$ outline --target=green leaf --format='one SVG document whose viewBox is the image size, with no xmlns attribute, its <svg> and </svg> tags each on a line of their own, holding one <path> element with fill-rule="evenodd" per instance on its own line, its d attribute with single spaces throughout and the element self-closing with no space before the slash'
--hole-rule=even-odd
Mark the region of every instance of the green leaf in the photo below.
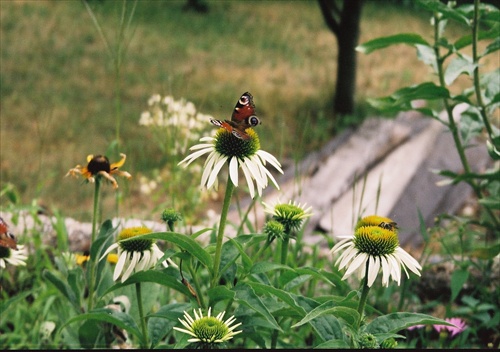
<svg viewBox="0 0 500 352">
<path fill-rule="evenodd" d="M 207 291 L 207 294 L 210 300 L 212 307 L 216 303 L 228 299 L 226 300 L 234 299 L 236 293 L 225 286 L 217 286 L 213 288 L 212 288 Z"/>
<path fill-rule="evenodd" d="M 434 72 L 437 73 L 438 71 L 437 61 L 436 54 L 434 50 L 431 46 L 427 45 L 423 45 L 417 44 L 415 46 L 417 50 L 417 58 L 426 64 L 432 67 Z"/>
<path fill-rule="evenodd" d="M 460 130 L 460 134 L 463 141 L 463 146 L 468 146 L 471 141 L 483 131 L 484 125 L 480 112 L 475 107 L 471 106 L 467 110 L 462 113 L 459 126 Z"/>
<path fill-rule="evenodd" d="M 61 326 L 60 331 L 70 324 L 80 321 L 91 320 L 96 320 L 102 322 L 113 324 L 126 331 L 134 335 L 142 341 L 143 337 L 137 325 L 130 315 L 125 313 L 110 309 L 104 308 L 96 309 L 88 313 L 81 314 L 69 319 L 66 323 Z"/>
<path fill-rule="evenodd" d="M 245 305 L 259 314 L 275 329 L 283 333 L 283 331 L 275 319 L 266 306 L 262 301 L 256 294 L 252 287 L 246 284 L 240 284 L 233 288 L 233 289 L 236 294 L 236 300 L 241 304 Z"/>
<path fill-rule="evenodd" d="M 193 297 L 187 287 L 182 284 L 178 279 L 169 275 L 162 271 L 154 270 L 149 270 L 147 271 L 141 271 L 136 273 L 132 275 L 123 283 L 119 282 L 114 285 L 108 289 L 104 292 L 103 296 L 111 292 L 123 287 L 140 282 L 151 282 L 159 284 L 163 286 L 169 287 L 182 293 L 191 298 Z"/>
<path fill-rule="evenodd" d="M 265 273 L 271 271 L 280 270 L 278 269 L 292 270 L 289 266 L 285 265 L 268 262 L 260 262 L 253 265 L 253 266 L 250 271 L 251 274 L 256 274 Z"/>
<path fill-rule="evenodd" d="M 496 37 L 494 41 L 487 46 L 485 50 L 481 55 L 481 57 L 483 57 L 500 49 L 500 37 Z"/>
<path fill-rule="evenodd" d="M 289 308 L 293 310 L 298 316 L 303 317 L 307 314 L 303 307 L 300 306 L 293 295 L 286 291 L 278 289 L 272 286 L 267 285 L 255 282 L 249 282 L 248 284 L 256 291 L 254 292 L 261 295 L 264 294 L 269 294 L 274 296 L 281 300 L 289 306 Z"/>
<path fill-rule="evenodd" d="M 324 315 L 334 315 L 337 319 L 341 319 L 346 322 L 350 327 L 354 326 L 358 322 L 360 318 L 359 313 L 355 310 L 351 308 L 340 306 L 335 302 L 328 301 L 315 308 L 311 311 L 300 321 L 292 326 L 292 328 L 298 327 Z"/>
<path fill-rule="evenodd" d="M 316 349 L 349 349 L 351 346 L 345 341 L 341 339 L 334 339 L 322 343 L 314 347 Z"/>
<path fill-rule="evenodd" d="M 500 210 L 500 200 L 498 196 L 488 196 L 490 197 L 480 198 L 478 202 L 482 205 L 490 209 Z"/>
<path fill-rule="evenodd" d="M 458 8 L 456 9 L 449 7 L 445 4 L 438 1 L 432 0 L 418 0 L 418 5 L 432 12 L 438 12 L 442 14 L 443 18 L 452 19 L 468 26 L 470 25 L 470 19 Z"/>
<path fill-rule="evenodd" d="M 469 253 L 470 256 L 486 260 L 489 260 L 494 258 L 498 255 L 500 254 L 500 244 L 498 244 L 493 246 L 484 248 L 480 248 L 476 249 Z"/>
<path fill-rule="evenodd" d="M 63 295 L 63 296 L 67 298 L 70 303 L 74 305 L 74 306 L 77 310 L 81 307 L 78 305 L 78 301 L 75 294 L 69 285 L 51 272 L 47 270 L 44 270 L 42 276 L 55 286 Z"/>
<path fill-rule="evenodd" d="M 253 264 L 252 260 L 246 253 L 240 242 L 232 238 L 228 240 L 230 243 L 231 241 L 238 250 L 241 256 L 242 260 L 243 268 L 245 272 L 249 272 L 250 269 Z"/>
<path fill-rule="evenodd" d="M 182 303 L 173 303 L 161 307 L 158 311 L 151 315 L 149 317 L 147 325 L 148 327 L 148 335 L 150 339 L 151 345 L 153 348 L 172 330 L 174 326 L 178 326 L 180 324 L 178 319 L 182 317 L 184 311 L 188 310 L 191 306 L 190 304 Z"/>
<path fill-rule="evenodd" d="M 171 232 L 158 232 L 139 236 L 136 236 L 130 239 L 124 240 L 123 241 L 131 240 L 148 239 L 154 239 L 167 241 L 173 243 L 178 246 L 182 249 L 188 252 L 195 257 L 206 267 L 212 272 L 213 266 L 213 262 L 212 258 L 209 253 L 202 248 L 197 242 L 188 236 L 179 233 Z"/>
<path fill-rule="evenodd" d="M 376 99 L 368 99 L 369 103 L 376 108 L 383 110 L 412 110 L 413 108 L 411 104 L 412 101 L 421 99 L 425 100 L 446 99 L 450 97 L 448 89 L 436 85 L 432 82 L 425 82 L 421 84 L 403 88 L 398 90 L 391 95 L 390 96 Z"/>
<path fill-rule="evenodd" d="M 450 62 L 446 69 L 444 77 L 446 85 L 451 85 L 460 75 L 460 74 L 464 73 L 472 77 L 474 73 L 474 69 L 478 66 L 472 62 L 462 55 L 455 58 Z"/>
<path fill-rule="evenodd" d="M 368 54 L 374 51 L 388 47 L 392 45 L 404 44 L 414 46 L 417 44 L 431 46 L 428 42 L 419 35 L 414 33 L 403 33 L 390 36 L 378 38 L 367 42 L 356 47 L 356 50 L 363 53 Z"/>
<path fill-rule="evenodd" d="M 399 331 L 415 325 L 424 325 L 428 324 L 437 325 L 435 324 L 451 326 L 453 325 L 443 320 L 425 314 L 417 313 L 410 313 L 405 312 L 401 313 L 393 313 L 376 318 L 366 326 L 365 332 L 374 334 L 387 333 L 396 333 Z"/>
<path fill-rule="evenodd" d="M 451 280 L 451 301 L 454 301 L 462 289 L 469 276 L 469 272 L 466 267 L 465 269 L 460 269 L 456 270 L 452 273 Z"/>
</svg>

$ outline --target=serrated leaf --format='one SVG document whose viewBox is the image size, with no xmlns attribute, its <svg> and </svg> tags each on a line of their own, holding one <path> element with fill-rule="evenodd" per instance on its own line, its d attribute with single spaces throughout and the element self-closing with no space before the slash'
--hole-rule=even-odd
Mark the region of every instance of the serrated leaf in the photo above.
<svg viewBox="0 0 500 352">
<path fill-rule="evenodd" d="M 451 278 L 451 301 L 454 301 L 462 289 L 469 276 L 469 271 L 465 269 L 458 269 L 453 272 Z"/>
<path fill-rule="evenodd" d="M 388 47 L 393 45 L 404 44 L 414 46 L 417 44 L 429 46 L 428 42 L 419 35 L 414 33 L 403 33 L 390 36 L 378 38 L 375 39 L 362 44 L 356 47 L 356 50 L 363 53 L 368 54 L 374 51 Z"/>
<path fill-rule="evenodd" d="M 425 325 L 429 324 L 436 325 L 445 325 L 450 326 L 454 325 L 442 320 L 425 314 L 417 313 L 410 313 L 405 312 L 401 313 L 393 313 L 376 318 L 366 326 L 365 332 L 374 334 L 389 333 L 396 333 L 399 331 L 415 325 Z"/>
</svg>

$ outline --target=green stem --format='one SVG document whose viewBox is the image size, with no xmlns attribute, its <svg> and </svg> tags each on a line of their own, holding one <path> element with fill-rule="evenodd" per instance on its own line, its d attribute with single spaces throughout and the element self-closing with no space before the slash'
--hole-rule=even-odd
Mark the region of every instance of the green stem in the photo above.
<svg viewBox="0 0 500 352">
<path fill-rule="evenodd" d="M 282 242 L 281 253 L 281 263 L 282 265 L 286 265 L 287 258 L 289 246 L 289 234 L 286 234 L 286 235 Z"/>
<path fill-rule="evenodd" d="M 448 100 L 444 97 L 443 101 L 448 118 L 448 125 L 451 133 L 465 174 L 471 174 L 471 169 L 465 154 L 465 149 L 461 141 L 458 128 L 453 117 L 452 108 Z M 438 72 L 439 81 L 441 87 L 446 88 L 443 64 L 446 57 L 441 57 L 438 44 L 440 40 L 439 27 L 439 20 L 438 16 L 434 16 L 435 21 L 434 30 L 434 41 L 435 43 L 434 48 Z M 470 185 L 478 199 L 482 199 L 483 195 L 481 191 L 481 188 L 475 180 L 472 179 L 464 181 Z M 484 208 L 497 227 L 499 226 L 499 221 L 491 209 L 485 206 Z M 477 78 L 476 94 L 480 97 L 479 79 Z M 480 105 L 479 109 L 483 115 L 484 110 Z M 488 120 L 485 115 L 482 120 Z M 474 42 L 477 38 L 473 38 L 473 44 Z M 475 74 L 475 84 L 476 82 L 476 78 L 477 74 Z M 477 37 L 477 33 L 472 32 Z M 482 100 L 478 100 L 479 105 Z"/>
<path fill-rule="evenodd" d="M 368 260 L 366 263 L 366 267 L 365 276 L 363 280 L 363 285 L 361 295 L 359 302 L 358 309 L 359 316 L 360 316 L 358 324 L 358 328 L 360 327 L 364 317 L 364 311 L 366 304 L 368 295 L 370 288 L 367 283 L 368 282 L 369 262 Z"/>
<path fill-rule="evenodd" d="M 95 182 L 94 194 L 93 215 L 92 223 L 91 242 L 91 248 L 95 241 L 99 203 L 99 198 L 101 179 L 100 177 L 96 177 Z M 98 258 L 92 258 L 91 256 L 89 263 L 89 271 L 90 269 L 88 287 L 89 285 L 88 304 L 88 311 L 91 311 L 93 309 L 93 305 L 95 281 L 95 274 L 96 266 Z"/>
<path fill-rule="evenodd" d="M 216 242 L 216 247 L 214 260 L 213 275 L 211 285 L 212 288 L 216 286 L 219 276 L 219 269 L 221 261 L 221 256 L 223 240 L 225 227 L 227 219 L 227 216 L 233 192 L 235 187 L 230 178 L 229 172 L 225 196 L 221 214 L 217 237 Z"/>
<path fill-rule="evenodd" d="M 474 86 L 477 102 L 482 119 L 489 136 L 490 140 L 493 138 L 493 131 L 491 125 L 487 116 L 486 109 L 482 98 L 480 85 L 479 64 L 478 50 L 477 46 L 478 42 L 479 16 L 479 10 L 480 0 L 474 0 L 474 15 L 472 25 L 472 53 L 473 63 L 475 66 L 473 73 Z"/>
<path fill-rule="evenodd" d="M 140 282 L 135 283 L 136 293 L 138 303 L 138 307 L 140 319 L 143 338 L 142 337 L 142 342 L 141 347 L 143 348 L 147 348 L 148 344 L 148 337 L 147 333 L 146 322 L 144 314 L 142 301 L 141 284 Z"/>
</svg>

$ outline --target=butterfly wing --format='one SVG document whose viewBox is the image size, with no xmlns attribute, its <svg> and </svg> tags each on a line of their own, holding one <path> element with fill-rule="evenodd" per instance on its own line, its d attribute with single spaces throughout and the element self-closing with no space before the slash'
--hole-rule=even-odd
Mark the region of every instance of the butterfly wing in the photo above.
<svg viewBox="0 0 500 352">
<path fill-rule="evenodd" d="M 246 129 L 260 124 L 260 120 L 255 115 L 255 106 L 253 100 L 253 96 L 248 92 L 246 92 L 241 95 L 234 108 L 231 116 L 231 120 L 223 120 L 225 121 L 211 119 L 211 123 L 217 126 L 225 129 L 231 133 L 236 137 L 242 139 L 250 139 L 249 135 L 245 131 Z"/>
<path fill-rule="evenodd" d="M 14 235 L 8 231 L 8 226 L 4 220 L 0 217 L 0 246 L 1 246 L 17 250 L 17 243 L 16 239 Z"/>
<path fill-rule="evenodd" d="M 211 123 L 217 126 L 225 129 L 236 137 L 240 139 L 249 139 L 250 137 L 245 131 L 239 128 L 239 126 L 235 123 L 231 121 L 226 120 L 224 121 L 214 119 L 210 119 Z"/>
</svg>

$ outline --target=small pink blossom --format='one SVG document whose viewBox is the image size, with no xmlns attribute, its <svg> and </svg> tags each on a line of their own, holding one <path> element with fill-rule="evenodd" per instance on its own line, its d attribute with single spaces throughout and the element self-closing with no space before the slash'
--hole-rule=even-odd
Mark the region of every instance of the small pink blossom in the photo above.
<svg viewBox="0 0 500 352">
<path fill-rule="evenodd" d="M 465 330 L 468 326 L 466 324 L 462 319 L 458 318 L 446 318 L 445 320 L 450 323 L 454 325 L 455 326 L 435 325 L 433 326 L 434 328 L 438 333 L 442 331 L 442 330 L 446 330 L 451 333 L 451 337 L 453 337 L 458 334 Z"/>
</svg>

